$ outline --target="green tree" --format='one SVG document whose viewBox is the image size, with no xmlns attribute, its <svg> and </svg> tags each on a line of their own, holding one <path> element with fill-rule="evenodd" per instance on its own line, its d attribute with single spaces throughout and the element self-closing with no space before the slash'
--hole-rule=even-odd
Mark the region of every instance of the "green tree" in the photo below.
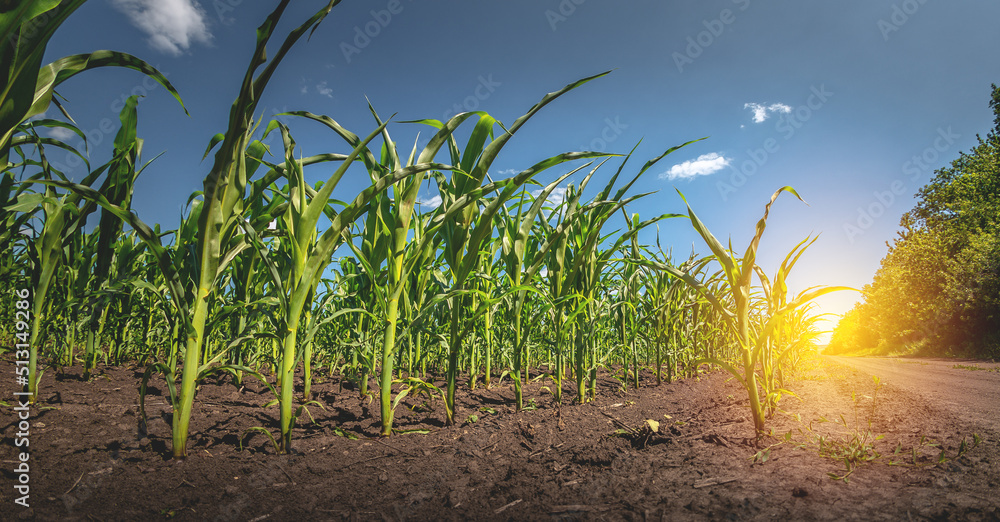
<svg viewBox="0 0 1000 522">
<path fill-rule="evenodd" d="M 994 356 L 1000 352 L 1000 213 L 1000 88 L 993 84 L 990 106 L 995 116 L 994 127 L 985 138 L 977 135 L 977 145 L 935 173 L 935 177 L 917 193 L 918 204 L 901 219 L 902 231 L 892 244 L 872 283 L 865 287 L 866 302 L 843 319 L 832 340 L 830 350 L 838 352 L 876 349 L 880 352 L 917 351 L 927 354 Z"/>
</svg>

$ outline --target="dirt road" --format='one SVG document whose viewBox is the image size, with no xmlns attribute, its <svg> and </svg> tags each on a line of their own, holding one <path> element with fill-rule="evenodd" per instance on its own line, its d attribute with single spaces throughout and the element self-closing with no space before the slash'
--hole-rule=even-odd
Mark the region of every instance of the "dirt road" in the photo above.
<svg viewBox="0 0 1000 522">
<path fill-rule="evenodd" d="M 879 357 L 844 357 L 824 356 L 827 360 L 852 367 L 880 378 L 883 383 L 895 385 L 976 424 L 1000 432 L 1000 363 L 987 363 L 976 361 L 958 361 L 950 359 L 887 358 Z"/>
</svg>

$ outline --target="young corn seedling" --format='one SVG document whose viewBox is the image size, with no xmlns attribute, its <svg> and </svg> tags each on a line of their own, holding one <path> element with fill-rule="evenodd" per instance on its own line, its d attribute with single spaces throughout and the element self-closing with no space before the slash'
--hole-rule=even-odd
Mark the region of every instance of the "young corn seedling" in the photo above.
<svg viewBox="0 0 1000 522">
<path fill-rule="evenodd" d="M 279 123 L 272 125 L 280 128 L 285 148 L 285 172 L 289 182 L 288 207 L 280 219 L 289 236 L 280 242 L 287 260 L 286 266 L 278 268 L 273 282 L 278 292 L 282 311 L 281 331 L 280 380 L 281 440 L 279 446 L 282 453 L 291 449 L 293 373 L 297 348 L 299 324 L 328 264 L 334 251 L 340 245 L 346 230 L 388 188 L 423 172 L 436 169 L 447 170 L 450 166 L 432 163 L 422 163 L 378 173 L 372 185 L 360 193 L 331 219 L 331 225 L 320 236 L 317 232 L 317 225 L 329 203 L 333 191 L 352 163 L 360 156 L 372 163 L 367 144 L 384 132 L 385 123 L 381 123 L 378 128 L 363 140 L 342 128 L 330 118 L 315 118 L 336 130 L 355 148 L 343 161 L 340 166 L 320 188 L 314 189 L 305 183 L 302 166 L 294 157 L 295 144 L 285 126 Z"/>
<path fill-rule="evenodd" d="M 601 230 L 608 220 L 628 204 L 648 194 L 641 194 L 624 198 L 631 186 L 649 169 L 664 157 L 689 143 L 669 149 L 658 157 L 647 162 L 634 177 L 612 196 L 611 192 L 615 183 L 631 156 L 626 156 L 617 172 L 585 211 L 580 211 L 579 197 L 572 197 L 568 200 L 577 207 L 568 209 L 567 214 L 580 214 L 568 231 L 566 241 L 558 240 L 557 247 L 553 254 L 553 263 L 549 268 L 550 279 L 553 283 L 553 300 L 563 304 L 556 309 L 557 324 L 566 325 L 568 307 L 575 310 L 571 315 L 578 321 L 575 339 L 574 362 L 577 385 L 577 400 L 584 403 L 588 384 L 593 398 L 596 391 L 597 354 L 594 336 L 583 334 L 589 331 L 588 325 L 596 324 L 596 310 L 593 306 L 600 283 L 600 275 L 621 246 L 645 227 L 666 218 L 679 217 L 675 214 L 665 214 L 637 224 L 624 234 L 620 234 L 611 246 L 603 250 L 598 249 L 602 242 Z M 561 350 L 557 341 L 557 352 Z"/>
<path fill-rule="evenodd" d="M 239 241 L 226 252 L 222 247 L 232 245 L 231 238 L 238 233 L 239 214 L 244 210 L 248 175 L 247 150 L 263 146 L 251 147 L 251 137 L 254 127 L 252 118 L 266 85 L 283 59 L 298 40 L 319 24 L 340 0 L 332 0 L 304 23 L 291 31 L 273 57 L 268 61 L 266 48 L 280 18 L 291 0 L 282 0 L 257 31 L 256 47 L 236 100 L 231 108 L 228 132 L 213 138 L 209 150 L 220 144 L 211 171 L 205 179 L 196 232 L 197 241 L 195 266 L 185 266 L 198 275 L 193 295 L 185 291 L 171 256 L 161 245 L 158 236 L 132 213 L 121 208 L 98 192 L 76 185 L 69 188 L 107 209 L 131 225 L 157 257 L 159 266 L 170 287 L 170 294 L 184 325 L 182 332 L 186 339 L 180 389 L 174 402 L 173 427 L 173 456 L 180 459 L 187 455 L 188 429 L 197 381 L 210 369 L 201 363 L 207 335 L 206 325 L 219 278 L 228 263 L 240 252 L 250 246 L 248 241 Z M 168 381 L 173 380 L 173 374 L 168 374 Z"/>
<path fill-rule="evenodd" d="M 310 292 L 314 290 L 345 230 L 362 211 L 368 212 L 365 242 L 369 251 L 382 251 L 382 255 L 366 260 L 362 267 L 375 280 L 377 267 L 385 260 L 388 264 L 388 292 L 381 298 L 386 326 L 381 357 L 380 397 L 383 435 L 391 434 L 392 417 L 391 390 L 399 302 L 403 287 L 403 256 L 419 187 L 425 173 L 432 170 L 449 170 L 454 167 L 432 162 L 437 151 L 455 128 L 442 129 L 414 162 L 413 153 L 405 167 L 400 160 L 385 125 L 373 110 L 379 128 L 363 141 L 329 118 L 305 113 L 292 113 L 323 123 L 344 138 L 354 149 L 338 170 L 312 197 L 307 199 L 304 180 L 290 155 L 286 162 L 289 172 L 294 172 L 295 177 L 290 179 L 292 204 L 289 212 L 283 218 L 293 240 L 291 254 L 293 270 L 288 279 L 289 293 L 289 326 L 299 319 L 296 310 L 303 307 Z M 362 158 L 374 183 L 332 219 L 332 225 L 315 244 L 311 236 L 333 190 L 351 163 L 358 157 Z M 382 162 L 377 162 L 367 144 L 380 134 L 385 142 Z M 285 339 L 285 357 L 294 358 L 294 334 L 291 330 Z M 282 127 L 288 155 L 293 147 L 286 130 Z M 284 431 L 291 428 L 282 422 L 283 439 L 291 436 Z M 390 200 L 386 191 L 391 187 L 396 197 Z M 286 365 L 285 373 L 291 381 L 291 367 Z M 351 244 L 356 254 L 361 252 Z"/>
<path fill-rule="evenodd" d="M 102 67 L 122 67 L 143 73 L 162 85 L 183 105 L 180 96 L 164 75 L 147 63 L 129 54 L 104 50 L 64 57 L 44 66 L 42 61 L 47 45 L 55 32 L 86 0 L 22 0 L 15 2 L 6 2 L 0 16 L 0 41 L 5 42 L 5 52 L 0 55 L 0 69 L 8 72 L 0 92 L 0 163 L 6 171 L 9 166 L 9 152 L 19 144 L 15 135 L 25 130 L 25 122 L 46 112 L 52 102 L 62 109 L 54 97 L 56 87 L 81 72 Z M 82 137 L 78 129 L 65 123 L 45 119 L 43 125 L 66 127 Z"/>
<path fill-rule="evenodd" d="M 462 153 L 453 137 L 449 137 L 449 148 L 453 162 L 463 174 L 439 181 L 439 191 L 443 200 L 431 225 L 440 227 L 445 260 L 451 272 L 452 287 L 448 303 L 450 314 L 447 403 L 449 410 L 448 424 L 454 424 L 456 379 L 463 338 L 471 328 L 471 321 L 465 312 L 468 305 L 468 277 L 479 264 L 484 247 L 494 230 L 494 218 L 523 185 L 540 172 L 564 162 L 608 155 L 601 153 L 564 153 L 544 160 L 508 179 L 483 186 L 483 182 L 491 165 L 512 136 L 532 117 L 554 99 L 606 73 L 573 82 L 560 90 L 549 94 L 518 119 L 498 137 L 492 139 L 497 121 L 486 113 L 478 113 L 479 119 Z M 474 113 L 465 113 L 454 117 L 446 124 L 433 120 L 421 121 L 438 128 L 454 128 Z M 494 192 L 495 196 L 480 209 L 478 205 L 468 204 Z"/>
<path fill-rule="evenodd" d="M 742 372 L 729 362 L 714 358 L 700 359 L 699 363 L 705 362 L 715 364 L 730 372 L 747 391 L 755 432 L 759 435 L 764 433 L 765 416 L 758 383 L 757 368 L 763 366 L 763 350 L 771 333 L 783 315 L 796 309 L 816 298 L 834 291 L 852 289 L 847 287 L 814 287 L 806 290 L 769 316 L 760 325 L 752 326 L 752 277 L 755 272 L 757 250 L 764 231 L 771 206 L 781 193 L 788 192 L 802 200 L 792 187 L 782 187 L 774 193 L 765 208 L 763 217 L 758 221 L 755 233 L 742 258 L 720 243 L 688 205 L 688 214 L 693 226 L 709 247 L 715 260 L 722 266 L 724 277 L 724 299 L 732 304 L 727 305 L 690 274 L 668 265 L 659 264 L 651 265 L 666 271 L 683 280 L 703 294 L 723 318 L 728 330 L 735 336 L 739 350 L 738 365 L 742 365 Z"/>
<path fill-rule="evenodd" d="M 102 67 L 121 67 L 139 71 L 162 85 L 183 105 L 179 95 L 164 75 L 145 62 L 129 54 L 106 50 L 64 57 L 44 66 L 42 60 L 49 41 L 55 32 L 75 10 L 84 4 L 86 0 L 69 0 L 58 2 L 39 0 L 22 0 L 7 6 L 0 15 L 0 41 L 5 42 L 6 51 L 0 55 L 0 69 L 8 72 L 0 92 L 0 162 L 6 175 L 13 166 L 9 161 L 11 151 L 29 143 L 38 144 L 43 176 L 50 177 L 51 168 L 44 159 L 43 144 L 54 145 L 79 155 L 77 151 L 57 140 L 39 137 L 31 130 L 36 126 L 66 128 L 83 138 L 83 133 L 73 125 L 49 119 L 26 123 L 31 118 L 45 113 L 53 102 L 62 110 L 54 96 L 56 87 L 80 72 Z M 31 402 L 36 399 L 39 376 L 37 370 L 37 345 L 47 304 L 46 297 L 51 285 L 53 271 L 59 263 L 64 233 L 63 227 L 76 216 L 66 216 L 72 201 L 57 200 L 51 188 L 46 188 L 42 210 L 46 224 L 35 248 L 37 265 L 33 279 L 35 291 L 32 312 L 33 325 L 28 379 Z M 25 211 L 30 209 L 23 205 L 18 209 Z"/>
<path fill-rule="evenodd" d="M 72 188 L 71 184 L 45 161 L 44 146 L 39 142 L 38 149 L 42 159 L 42 173 L 28 181 L 45 184 L 44 194 L 21 193 L 16 204 L 7 208 L 11 211 L 20 211 L 30 215 L 41 209 L 43 222 L 41 233 L 34 246 L 32 258 L 38 268 L 33 275 L 34 289 L 32 316 L 33 326 L 30 347 L 28 390 L 32 401 L 37 397 L 37 387 L 40 375 L 37 369 L 37 351 L 44 338 L 46 316 L 53 307 L 48 298 L 54 284 L 57 270 L 74 244 L 80 245 L 82 230 L 88 216 L 99 207 L 74 191 L 61 195 L 57 194 L 55 187 Z M 94 192 L 90 186 L 106 173 L 107 177 L 99 190 L 105 199 L 126 211 L 130 207 L 133 185 L 143 168 L 138 168 L 143 140 L 136 138 L 138 96 L 128 98 L 120 114 L 122 125 L 113 142 L 114 151 L 112 160 L 93 171 L 84 178 L 79 186 Z M 95 296 L 104 292 L 114 253 L 112 243 L 119 235 L 121 227 L 118 217 L 107 211 L 102 211 L 98 229 L 89 237 L 96 237 L 96 242 L 89 244 L 89 252 L 96 262 L 86 267 L 93 269 L 93 274 L 76 272 L 76 280 L 82 287 L 89 287 L 85 293 Z M 88 316 L 88 347 L 86 360 L 85 375 L 89 375 L 93 365 L 94 342 L 107 310 L 102 306 L 90 306 Z M 94 304 L 104 300 L 80 295 Z M 61 180 L 53 180 L 51 174 L 59 176 Z"/>
</svg>

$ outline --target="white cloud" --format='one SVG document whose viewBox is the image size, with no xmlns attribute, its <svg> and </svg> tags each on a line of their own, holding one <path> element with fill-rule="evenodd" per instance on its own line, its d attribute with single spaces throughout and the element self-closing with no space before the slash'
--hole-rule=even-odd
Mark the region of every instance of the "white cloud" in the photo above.
<svg viewBox="0 0 1000 522">
<path fill-rule="evenodd" d="M 423 207 L 431 208 L 435 208 L 439 207 L 442 203 L 442 199 L 440 195 L 436 195 L 428 199 L 425 197 L 421 197 L 417 199 L 417 204 Z"/>
<path fill-rule="evenodd" d="M 211 44 L 212 35 L 205 20 L 205 12 L 196 0 L 111 0 L 113 5 L 128 16 L 132 24 L 149 35 L 148 43 L 155 49 L 178 57 L 194 43 Z"/>
<path fill-rule="evenodd" d="M 567 189 L 568 188 L 556 187 L 549 195 L 546 201 L 546 206 L 554 208 L 563 203 L 565 200 Z M 541 195 L 543 189 L 539 189 L 531 192 L 532 196 L 537 197 Z"/>
<path fill-rule="evenodd" d="M 666 179 L 672 181 L 678 179 L 688 179 L 703 175 L 709 175 L 721 170 L 730 164 L 731 160 L 717 153 L 710 153 L 700 156 L 694 160 L 690 160 L 673 166 L 667 171 L 660 174 L 658 179 Z"/>
<path fill-rule="evenodd" d="M 318 93 L 329 98 L 333 98 L 332 94 L 334 90 L 328 86 L 328 81 L 324 81 L 319 83 L 316 87 Z"/>
<path fill-rule="evenodd" d="M 78 136 L 76 133 L 69 129 L 61 127 L 53 127 L 48 130 L 48 135 L 53 138 L 64 142 Z"/>
<path fill-rule="evenodd" d="M 510 176 L 518 173 L 519 172 L 515 169 L 504 169 L 497 172 L 499 175 L 506 176 Z"/>
<path fill-rule="evenodd" d="M 775 103 L 770 105 L 766 105 L 755 103 L 746 103 L 744 107 L 746 109 L 750 109 L 753 113 L 753 119 L 754 123 L 761 123 L 768 119 L 772 113 L 789 113 L 793 110 L 790 106 L 780 103 Z"/>
<path fill-rule="evenodd" d="M 303 94 L 307 94 L 308 92 L 308 86 L 304 85 L 300 88 L 300 93 Z"/>
</svg>

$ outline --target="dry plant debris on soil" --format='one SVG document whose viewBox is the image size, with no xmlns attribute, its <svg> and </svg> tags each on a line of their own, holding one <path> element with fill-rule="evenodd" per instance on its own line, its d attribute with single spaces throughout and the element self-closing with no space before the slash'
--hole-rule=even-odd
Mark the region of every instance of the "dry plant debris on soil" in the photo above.
<svg viewBox="0 0 1000 522">
<path fill-rule="evenodd" d="M 723 371 L 656 387 L 650 374 L 639 391 L 621 392 L 619 382 L 602 375 L 598 398 L 589 404 L 555 406 L 539 381 L 527 389 L 538 409 L 515 413 L 509 380 L 490 389 L 463 390 L 458 401 L 464 424 L 444 428 L 442 403 L 422 397 L 408 398 L 398 416 L 398 428 L 430 432 L 381 438 L 374 405 L 334 379 L 313 386 L 320 407 L 298 419 L 296 454 L 276 456 L 271 440 L 248 428 L 277 426 L 277 408 L 264 408 L 270 395 L 249 382 L 241 392 L 226 380 L 208 382 L 200 387 L 190 456 L 182 461 L 170 460 L 169 406 L 154 382 L 148 401 L 148 433 L 138 432 L 136 388 L 142 372 L 134 367 L 105 368 L 92 383 L 80 382 L 77 367 L 62 375 L 45 374 L 44 393 L 32 415 L 33 489 L 29 511 L 14 505 L 8 487 L 0 493 L 0 519 L 5 520 L 568 520 L 747 520 L 759 519 L 872 520 L 997 520 L 1000 516 L 996 492 L 1000 484 L 1000 435 L 943 408 L 918 402 L 907 392 L 888 384 L 880 388 L 871 414 L 874 384 L 869 375 L 815 358 L 798 371 L 790 386 L 801 400 L 786 396 L 769 422 L 773 436 L 756 442 L 745 396 Z M 817 440 L 846 442 L 869 428 L 874 438 L 869 462 L 859 463 L 844 481 L 845 462 L 822 456 Z M 12 409 L 4 406 L 3 436 L 10 441 L 16 428 Z M 10 484 L 14 447 L 3 445 L 4 479 Z M 12 371 L 10 361 L 3 361 L 2 372 Z"/>
</svg>

